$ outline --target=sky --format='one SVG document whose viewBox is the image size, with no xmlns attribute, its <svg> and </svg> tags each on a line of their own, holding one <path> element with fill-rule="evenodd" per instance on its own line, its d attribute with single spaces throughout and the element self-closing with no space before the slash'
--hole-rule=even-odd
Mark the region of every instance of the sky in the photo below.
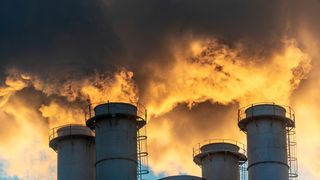
<svg viewBox="0 0 320 180">
<path fill-rule="evenodd" d="M 200 175 L 200 169 L 192 161 L 192 149 L 195 144 L 210 139 L 232 139 L 246 143 L 246 135 L 237 128 L 237 112 L 240 107 L 259 102 L 274 102 L 278 104 L 291 106 L 295 110 L 299 169 L 300 179 L 315 180 L 320 178 L 320 158 L 318 154 L 320 147 L 319 130 L 320 86 L 320 20 L 320 1 L 316 0 L 187 0 L 56 0 L 1 0 L 0 5 L 0 165 L 0 179 L 43 180 L 56 180 L 56 153 L 48 147 L 49 129 L 71 123 L 85 123 L 84 110 L 89 99 L 94 105 L 108 101 L 136 103 L 144 104 L 148 111 L 148 137 L 149 165 L 154 177 L 181 174 Z"/>
</svg>

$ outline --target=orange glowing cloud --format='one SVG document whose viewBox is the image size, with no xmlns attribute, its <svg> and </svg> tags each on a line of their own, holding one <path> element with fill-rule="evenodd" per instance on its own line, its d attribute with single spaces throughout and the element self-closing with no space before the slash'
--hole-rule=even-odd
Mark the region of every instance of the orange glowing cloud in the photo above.
<svg viewBox="0 0 320 180">
<path fill-rule="evenodd" d="M 0 122 L 2 125 L 0 128 L 1 133 L 0 159 L 6 163 L 7 167 L 6 171 L 8 175 L 17 176 L 21 179 L 26 180 L 32 180 L 36 179 L 43 180 L 55 180 L 56 166 L 55 154 L 52 150 L 48 149 L 48 128 L 45 121 L 37 111 L 37 110 L 22 101 L 18 98 L 11 98 L 9 103 L 1 107 L 0 116 Z"/>
<path fill-rule="evenodd" d="M 189 50 L 174 48 L 176 61 L 170 70 L 157 70 L 154 78 L 149 87 L 146 101 L 148 105 L 148 109 L 151 114 L 162 114 L 168 112 L 179 103 L 188 103 L 190 107 L 195 103 L 203 102 L 208 100 L 225 104 L 235 101 L 239 102 L 243 105 L 258 101 L 275 101 L 281 103 L 287 103 L 291 93 L 305 77 L 310 70 L 310 57 L 299 49 L 294 40 L 285 40 L 286 48 L 281 52 L 273 54 L 269 59 L 262 61 L 254 57 L 251 59 L 246 59 L 241 56 L 241 47 L 236 49 L 231 49 L 214 41 L 195 42 L 191 41 Z"/>
<path fill-rule="evenodd" d="M 42 174 L 49 174 L 46 168 L 55 167 L 55 160 L 53 152 L 48 148 L 48 133 L 49 128 L 71 123 L 84 123 L 84 109 L 88 99 L 94 105 L 108 101 L 135 102 L 143 100 L 150 116 L 148 129 L 150 157 L 149 157 L 151 168 L 157 173 L 175 174 L 182 172 L 199 175 L 200 170 L 192 161 L 192 146 L 200 141 L 211 138 L 228 138 L 242 141 L 246 138 L 238 129 L 236 125 L 236 110 L 239 106 L 261 101 L 274 101 L 281 104 L 287 104 L 293 91 L 297 88 L 302 80 L 306 78 L 311 68 L 311 59 L 309 55 L 302 51 L 294 40 L 283 40 L 284 48 L 263 59 L 256 57 L 248 57 L 243 54 L 241 45 L 235 48 L 231 48 L 214 40 L 192 38 L 181 46 L 180 42 L 174 42 L 171 48 L 174 55 L 174 61 L 167 70 L 156 66 L 145 65 L 152 70 L 153 74 L 149 78 L 148 83 L 142 87 L 138 87 L 134 80 L 134 72 L 124 69 L 119 71 L 112 75 L 96 74 L 79 79 L 67 79 L 62 82 L 53 78 L 49 83 L 36 76 L 17 71 L 13 71 L 7 75 L 6 87 L 0 88 L 1 104 L 1 112 L 13 114 L 11 118 L 21 121 L 16 123 L 21 127 L 21 135 L 14 136 L 14 140 L 25 139 L 16 149 L 17 157 L 23 156 L 22 149 L 28 149 L 27 144 L 34 144 L 34 138 L 39 136 L 35 146 L 42 152 L 32 152 L 34 156 L 45 152 L 45 166 L 39 168 L 41 172 L 37 177 L 43 178 Z M 42 94 L 47 101 L 35 109 L 25 104 L 10 103 L 9 100 L 15 92 L 22 90 L 27 87 L 31 87 Z M 228 107 L 224 114 L 220 114 L 218 109 L 214 115 L 191 118 L 181 112 L 177 113 L 174 108 L 186 103 L 190 111 L 205 102 L 210 102 L 220 107 Z M 33 169 L 29 170 L 17 164 L 17 158 L 11 157 L 4 158 L 8 163 L 8 174 L 23 177 L 30 172 L 37 174 L 39 170 Z M 194 114 L 211 113 L 210 108 L 206 111 L 195 112 Z M 14 113 L 12 107 L 16 107 L 21 113 Z M 139 89 L 144 88 L 144 94 L 139 94 Z M 34 159 L 27 159 L 28 163 L 34 162 Z M 172 111 L 173 115 L 167 116 Z M 40 121 L 42 126 L 38 127 Z M 10 148 L 6 145 L 4 149 Z"/>
</svg>

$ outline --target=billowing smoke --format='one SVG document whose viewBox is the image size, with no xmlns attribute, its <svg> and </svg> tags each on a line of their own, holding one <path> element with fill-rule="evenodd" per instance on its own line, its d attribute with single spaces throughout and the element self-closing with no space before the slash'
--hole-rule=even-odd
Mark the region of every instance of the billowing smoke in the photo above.
<svg viewBox="0 0 320 180">
<path fill-rule="evenodd" d="M 320 15 L 320 3 L 315 0 L 298 1 L 276 0 L 263 1 L 251 0 L 204 0 L 200 1 L 186 0 L 165 0 L 161 1 L 143 0 L 87 0 L 51 1 L 45 0 L 13 1 L 5 0 L 0 3 L 0 56 L 1 62 L 0 115 L 0 178 L 2 169 L 4 176 L 22 179 L 55 179 L 55 153 L 48 148 L 48 129 L 70 123 L 85 123 L 83 110 L 88 100 L 95 104 L 108 101 L 139 102 L 145 105 L 149 111 L 148 128 L 151 169 L 157 173 L 176 174 L 180 172 L 194 174 L 199 174 L 199 170 L 192 162 L 192 147 L 195 143 L 211 138 L 225 138 L 243 141 L 245 136 L 238 130 L 236 123 L 237 108 L 254 102 L 269 101 L 292 105 L 297 111 L 297 123 L 299 142 L 299 153 L 308 149 L 310 157 L 300 153 L 300 168 L 307 179 L 318 179 L 320 170 L 319 165 L 310 163 L 312 155 L 316 155 L 320 146 L 320 142 L 314 139 L 320 125 L 317 121 L 318 96 L 316 92 L 320 79 L 318 57 L 320 24 L 317 19 Z M 26 157 L 25 152 L 31 155 Z"/>
</svg>

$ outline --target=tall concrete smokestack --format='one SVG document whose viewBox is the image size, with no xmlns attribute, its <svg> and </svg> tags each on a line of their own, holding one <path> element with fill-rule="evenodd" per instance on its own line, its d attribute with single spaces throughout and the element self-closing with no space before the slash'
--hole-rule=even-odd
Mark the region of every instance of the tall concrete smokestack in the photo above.
<svg viewBox="0 0 320 180">
<path fill-rule="evenodd" d="M 68 125 L 52 129 L 50 135 L 49 139 L 50 139 L 49 145 L 52 149 L 56 151 L 58 156 L 58 180 L 69 180 L 73 179 L 80 180 L 95 180 L 95 170 L 94 166 L 95 160 L 95 147 L 94 134 L 88 127 L 81 125 Z"/>
<path fill-rule="evenodd" d="M 294 115 L 293 111 L 289 108 L 284 107 L 269 103 L 271 104 L 256 104 L 240 109 L 239 112 L 238 125 L 241 130 L 247 133 L 248 157 L 248 166 L 249 180 L 289 180 L 289 164 L 291 164 L 292 154 L 288 151 L 293 144 L 289 137 L 290 133 L 295 126 Z M 288 165 L 288 155 L 290 160 Z"/>
<path fill-rule="evenodd" d="M 138 148 L 137 141 L 141 138 L 138 138 L 137 133 L 146 123 L 144 119 L 138 116 L 137 111 L 137 107 L 131 104 L 123 103 L 107 103 L 96 106 L 94 109 L 95 116 L 87 120 L 87 126 L 94 130 L 96 135 L 96 180 L 137 180 L 138 160 L 137 146 Z"/>
<path fill-rule="evenodd" d="M 240 169 L 239 165 L 245 163 L 247 159 L 245 155 L 244 145 L 241 144 L 235 141 L 221 140 L 210 140 L 206 145 L 199 144 L 194 148 L 193 153 L 194 159 L 193 157 L 194 162 L 202 168 L 202 177 L 207 180 L 240 180 Z M 240 149 L 239 145 L 243 146 Z"/>
</svg>

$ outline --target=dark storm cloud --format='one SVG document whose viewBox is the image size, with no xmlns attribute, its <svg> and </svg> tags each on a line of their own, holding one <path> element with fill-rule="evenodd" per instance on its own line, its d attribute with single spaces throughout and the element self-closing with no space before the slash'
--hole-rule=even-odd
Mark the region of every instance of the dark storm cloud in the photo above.
<svg viewBox="0 0 320 180">
<path fill-rule="evenodd" d="M 113 24 L 117 26 L 119 31 L 125 31 L 123 34 L 131 33 L 130 40 L 134 43 L 139 43 L 138 48 L 144 52 L 157 51 L 162 47 L 166 47 L 166 38 L 169 34 L 177 38 L 186 32 L 191 32 L 200 36 L 207 36 L 217 38 L 231 45 L 236 42 L 240 41 L 247 42 L 247 45 L 261 46 L 258 48 L 271 49 L 277 48 L 284 33 L 286 28 L 286 0 L 271 0 L 267 1 L 245 0 L 203 0 L 199 1 L 189 0 L 164 0 L 160 1 L 140 0 L 131 1 L 125 0 L 119 0 L 115 1 L 109 1 L 109 8 L 113 17 Z"/>
<path fill-rule="evenodd" d="M 197 36 L 201 36 L 217 38 L 231 46 L 235 43 L 241 41 L 255 54 L 271 51 L 281 46 L 280 40 L 285 32 L 286 17 L 285 0 L 270 0 L 266 1 L 246 0 L 163 0 L 159 1 L 153 0 L 67 0 L 58 0 L 54 1 L 44 0 L 31 0 L 27 1 L 21 0 L 5 0 L 0 2 L 0 56 L 3 69 L 9 66 L 16 66 L 20 68 L 36 72 L 65 74 L 64 71 L 86 72 L 95 69 L 113 70 L 117 65 L 131 67 L 135 70 L 145 60 L 160 60 L 166 62 L 158 64 L 163 65 L 171 61 L 172 57 L 168 48 L 168 40 L 171 36 L 179 39 L 185 33 L 192 33 Z"/>
<path fill-rule="evenodd" d="M 107 9 L 101 5 L 101 1 L 76 0 L 57 0 L 53 1 L 47 0 L 17 0 L 13 1 L 9 0 L 0 1 L 0 56 L 2 67 L 14 66 L 26 70 L 45 73 L 49 70 L 53 73 L 62 72 L 66 69 L 78 69 L 81 71 L 95 67 L 101 66 L 106 58 L 118 49 L 119 43 L 112 30 L 111 26 L 108 22 Z"/>
</svg>

